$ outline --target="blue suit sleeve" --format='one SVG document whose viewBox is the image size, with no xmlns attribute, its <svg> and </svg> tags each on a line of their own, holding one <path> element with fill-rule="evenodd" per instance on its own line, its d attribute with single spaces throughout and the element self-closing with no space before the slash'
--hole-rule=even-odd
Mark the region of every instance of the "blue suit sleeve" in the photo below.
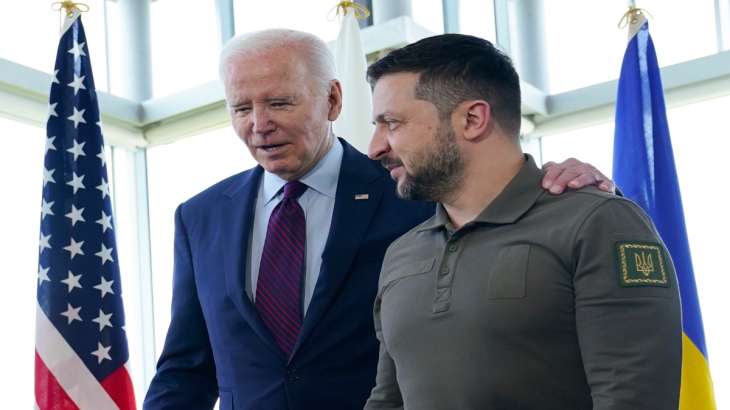
<svg viewBox="0 0 730 410">
<path fill-rule="evenodd" d="M 198 297 L 190 244 L 186 227 L 183 218 L 183 204 L 176 210 L 175 217 L 174 267 L 172 307 L 172 315 L 163 350 L 157 365 L 157 370 L 146 395 L 143 409 L 148 410 L 190 408 L 199 409 L 212 409 L 218 396 L 218 390 L 213 357 L 205 322 Z"/>
</svg>

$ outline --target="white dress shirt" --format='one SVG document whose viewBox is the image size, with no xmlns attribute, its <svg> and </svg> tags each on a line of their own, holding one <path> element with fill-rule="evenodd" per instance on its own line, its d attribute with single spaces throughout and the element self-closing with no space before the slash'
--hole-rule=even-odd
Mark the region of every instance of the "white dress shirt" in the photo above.
<svg viewBox="0 0 730 410">
<path fill-rule="evenodd" d="M 331 148 L 312 170 L 298 180 L 309 187 L 298 200 L 304 212 L 306 225 L 305 260 L 306 267 L 303 290 L 303 312 L 306 312 L 310 302 L 319 276 L 322 263 L 322 255 L 329 233 L 343 153 L 342 144 L 335 138 Z M 247 285 L 251 298 L 255 302 L 256 287 L 259 274 L 261 257 L 266 236 L 270 215 L 283 196 L 283 188 L 287 181 L 270 172 L 264 172 L 259 187 L 254 216 L 247 268 Z"/>
</svg>

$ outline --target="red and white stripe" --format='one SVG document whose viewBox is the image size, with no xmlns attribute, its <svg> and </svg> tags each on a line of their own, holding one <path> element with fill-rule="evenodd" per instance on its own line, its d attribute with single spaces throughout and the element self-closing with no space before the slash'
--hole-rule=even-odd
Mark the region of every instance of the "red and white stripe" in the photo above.
<svg viewBox="0 0 730 410">
<path fill-rule="evenodd" d="M 134 410 L 134 401 L 132 383 L 125 365 L 121 367 L 100 383 L 93 375 L 50 321 L 38 304 L 36 314 L 35 399 L 38 410 L 58 410 L 85 409 L 104 410 L 109 409 Z"/>
</svg>

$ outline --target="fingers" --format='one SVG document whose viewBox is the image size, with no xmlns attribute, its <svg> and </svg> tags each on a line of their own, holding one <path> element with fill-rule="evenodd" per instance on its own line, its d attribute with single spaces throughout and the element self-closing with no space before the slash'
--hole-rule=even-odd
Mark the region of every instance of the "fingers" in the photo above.
<svg viewBox="0 0 730 410">
<path fill-rule="evenodd" d="M 601 190 L 615 194 L 616 187 L 614 182 L 600 171 L 596 168 L 592 167 L 595 173 L 596 181 L 597 181 L 596 186 Z"/>
<path fill-rule="evenodd" d="M 583 173 L 578 175 L 567 183 L 567 186 L 573 189 L 578 189 L 586 186 L 599 184 L 602 182 L 596 174 L 590 173 Z"/>
<path fill-rule="evenodd" d="M 549 189 L 552 185 L 555 179 L 562 173 L 563 169 L 557 166 L 558 165 L 554 162 L 551 161 L 544 164 L 543 167 L 545 174 L 542 181 L 542 185 L 544 189 Z"/>
<path fill-rule="evenodd" d="M 608 192 L 614 194 L 616 194 L 616 187 L 615 183 L 611 180 L 606 180 L 608 181 L 603 181 L 598 184 L 598 188 L 603 191 Z"/>
<path fill-rule="evenodd" d="M 552 185 L 549 189 L 550 192 L 554 194 L 559 194 L 569 187 L 575 189 L 582 187 L 588 184 L 595 183 L 595 180 L 588 182 L 590 177 L 586 174 L 571 168 L 563 170 L 557 178 L 553 181 Z"/>
<path fill-rule="evenodd" d="M 561 194 L 566 188 L 577 189 L 587 186 L 594 185 L 600 189 L 607 192 L 615 192 L 615 184 L 592 165 L 587 163 L 584 163 L 574 158 L 570 158 L 560 163 L 549 162 L 544 164 L 543 168 L 545 173 L 542 183 L 543 188 L 554 194 Z"/>
<path fill-rule="evenodd" d="M 580 173 L 576 171 L 577 167 L 585 164 L 573 158 L 569 158 L 560 163 L 549 162 L 544 165 L 545 175 L 543 179 L 543 188 L 554 194 L 561 194 L 566 188 L 568 183 L 578 177 Z"/>
</svg>

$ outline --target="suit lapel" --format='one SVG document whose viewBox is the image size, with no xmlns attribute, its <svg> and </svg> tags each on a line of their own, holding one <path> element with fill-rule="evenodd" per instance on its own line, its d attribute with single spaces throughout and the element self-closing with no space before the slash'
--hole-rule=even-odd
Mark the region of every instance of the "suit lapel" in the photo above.
<svg viewBox="0 0 730 410">
<path fill-rule="evenodd" d="M 260 318 L 256 309 L 246 293 L 245 282 L 245 277 L 248 249 L 259 185 L 263 172 L 262 167 L 257 167 L 243 175 L 243 181 L 229 188 L 224 194 L 227 200 L 224 204 L 221 221 L 226 241 L 229 245 L 227 254 L 223 256 L 226 282 L 226 288 L 228 296 L 254 332 L 271 348 L 279 354 L 283 354 L 276 345 L 272 335 Z"/>
<path fill-rule="evenodd" d="M 350 267 L 382 196 L 382 184 L 373 183 L 382 176 L 375 164 L 341 139 L 344 150 L 330 231 L 322 256 L 322 268 L 292 356 L 293 358 L 300 346 L 312 332 L 337 295 L 340 288 L 350 271 Z M 363 194 L 368 195 L 363 199 Z"/>
</svg>

